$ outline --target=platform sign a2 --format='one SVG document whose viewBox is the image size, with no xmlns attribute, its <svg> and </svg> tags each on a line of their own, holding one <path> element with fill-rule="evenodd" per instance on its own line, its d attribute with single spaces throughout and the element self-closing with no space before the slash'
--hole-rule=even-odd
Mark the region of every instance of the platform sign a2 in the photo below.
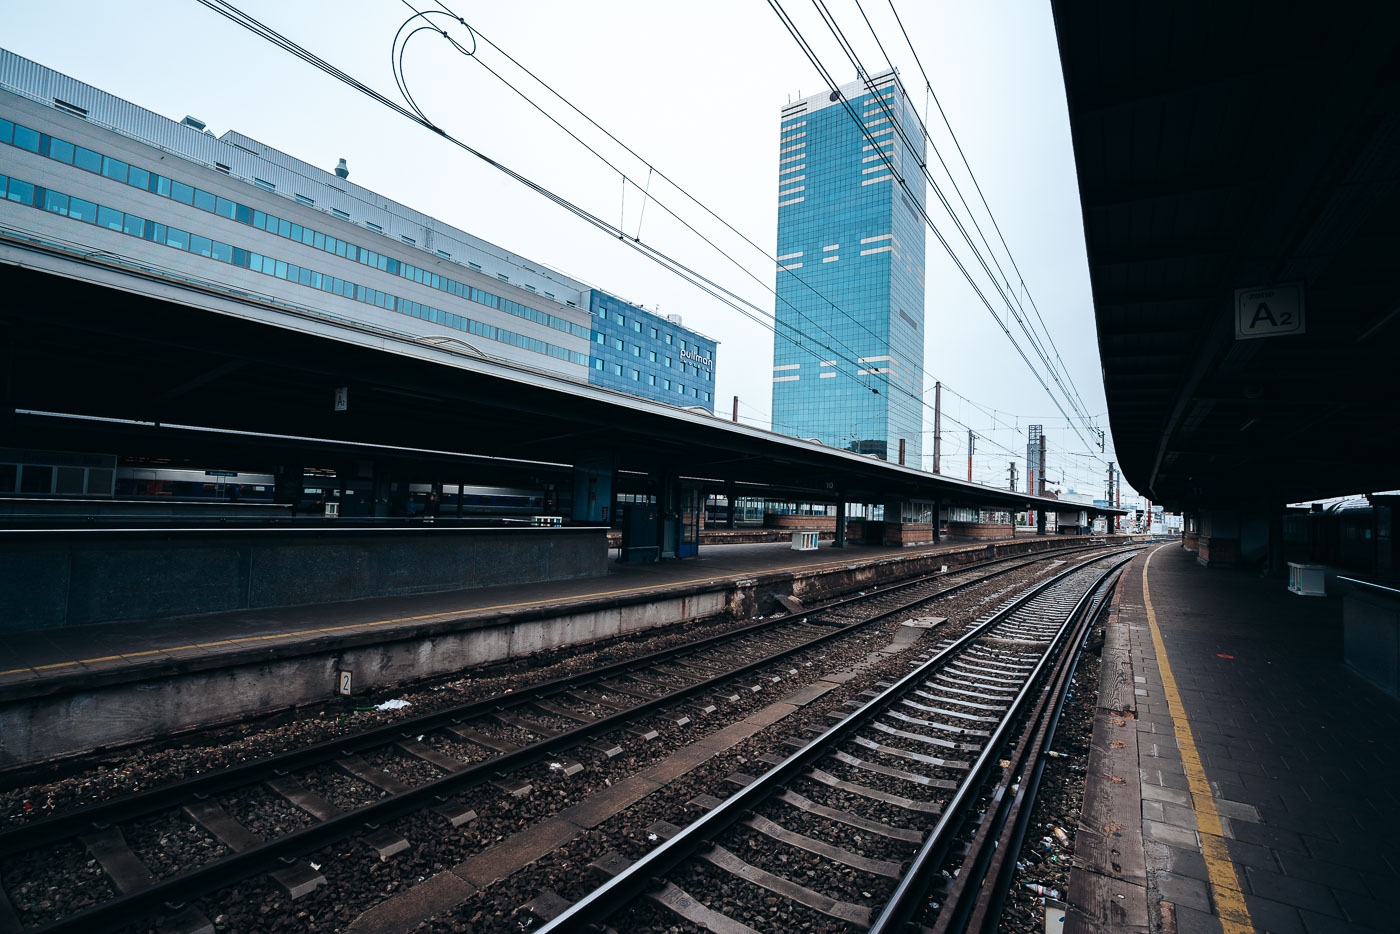
<svg viewBox="0 0 1400 934">
<path fill-rule="evenodd" d="M 1302 283 L 1290 283 L 1276 286 L 1235 290 L 1235 340 L 1301 335 L 1306 332 L 1305 321 L 1304 290 Z"/>
</svg>

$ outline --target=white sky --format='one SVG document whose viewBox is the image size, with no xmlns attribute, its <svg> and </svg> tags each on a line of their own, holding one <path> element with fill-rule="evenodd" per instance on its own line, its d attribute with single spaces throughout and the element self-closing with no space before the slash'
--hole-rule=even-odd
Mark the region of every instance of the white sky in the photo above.
<svg viewBox="0 0 1400 934">
<path fill-rule="evenodd" d="M 685 324 L 719 340 L 714 408 L 726 416 L 737 393 L 742 421 L 767 426 L 771 405 L 772 333 L 460 150 L 190 0 L 126 4 L 72 0 L 62 5 L 16 4 L 7 13 L 4 47 L 169 117 L 198 116 L 217 135 L 230 127 L 329 170 L 344 156 L 355 182 L 648 308 L 683 315 Z M 775 244 L 778 112 L 789 101 L 826 88 L 766 2 L 719 0 L 702 5 L 626 0 L 484 4 L 450 0 L 447 5 L 769 253 Z M 1062 76 L 1049 5 L 1031 0 L 971 2 L 895 0 L 915 46 L 1089 414 L 1108 431 Z M 1101 497 L 1106 469 L 1080 441 L 930 231 L 928 238 L 925 368 L 928 388 L 942 379 L 946 415 L 979 431 L 973 479 L 1003 487 L 1014 455 L 1022 488 L 1026 424 L 1046 425 L 1050 481 Z M 621 179 L 471 59 L 459 56 L 439 36 L 423 32 L 410 43 L 404 65 L 414 96 L 434 123 L 471 145 L 613 223 L 621 217 Z M 400 0 L 239 0 L 241 8 L 373 87 L 396 97 L 389 53 L 394 33 L 411 12 Z M 772 313 L 774 264 L 655 178 L 641 238 Z M 923 101 L 922 80 L 884 0 L 861 0 L 915 103 Z M 809 2 L 782 3 L 840 84 L 856 75 Z M 885 64 L 853 0 L 828 0 L 828 6 L 872 73 Z M 495 53 L 485 48 L 480 57 L 595 145 L 600 138 Z M 967 431 L 944 419 L 943 471 L 966 477 Z M 930 101 L 931 136 L 972 204 L 976 195 Z M 663 201 L 739 259 L 756 281 L 665 215 Z M 602 152 L 644 184 L 648 169 L 610 144 Z M 951 241 L 959 236 L 930 190 L 930 216 Z M 643 198 L 632 188 L 626 198 L 626 228 L 635 233 Z M 1005 310 L 979 271 L 975 277 L 1004 318 Z M 999 252 L 994 233 L 977 205 L 978 221 Z M 929 152 L 930 171 L 942 182 L 937 158 Z M 945 390 L 949 388 L 975 401 L 985 413 Z M 933 447 L 925 434 L 925 468 Z"/>
</svg>

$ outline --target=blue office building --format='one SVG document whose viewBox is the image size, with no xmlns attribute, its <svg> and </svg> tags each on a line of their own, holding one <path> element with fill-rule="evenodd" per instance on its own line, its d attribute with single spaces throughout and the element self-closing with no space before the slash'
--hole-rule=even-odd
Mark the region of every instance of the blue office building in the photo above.
<svg viewBox="0 0 1400 934">
<path fill-rule="evenodd" d="M 714 370 L 717 342 L 682 326 L 679 315 L 662 316 L 593 288 L 589 294 L 589 307 L 593 320 L 590 384 L 620 391 L 679 406 L 698 406 L 713 412 Z"/>
<path fill-rule="evenodd" d="M 922 452 L 925 228 L 918 205 L 924 201 L 923 138 L 915 114 L 895 73 L 889 73 L 842 86 L 839 97 L 821 93 L 781 109 L 778 176 L 777 290 L 772 409 L 774 430 L 895 461 L 904 442 L 906 464 L 919 467 Z"/>
</svg>

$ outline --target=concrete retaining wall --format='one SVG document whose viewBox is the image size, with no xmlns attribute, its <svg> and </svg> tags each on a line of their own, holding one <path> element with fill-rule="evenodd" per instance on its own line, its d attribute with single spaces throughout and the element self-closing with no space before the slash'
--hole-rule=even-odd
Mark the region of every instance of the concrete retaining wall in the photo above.
<svg viewBox="0 0 1400 934">
<path fill-rule="evenodd" d="M 338 635 L 287 645 L 270 644 L 231 655 L 165 659 L 127 668 L 92 670 L 0 687 L 0 770 L 87 753 L 191 728 L 211 726 L 298 705 L 322 702 L 334 695 L 339 670 L 352 671 L 356 694 L 368 693 L 545 650 L 596 641 L 684 621 L 720 616 L 740 618 L 773 611 L 778 596 L 794 595 L 809 605 L 845 592 L 992 558 L 1091 544 L 1095 540 L 1040 538 L 972 545 L 933 554 L 901 555 L 843 566 L 674 586 L 656 591 L 590 598 L 566 607 L 524 608 L 490 616 L 404 625 L 401 629 Z"/>
<path fill-rule="evenodd" d="M 261 529 L 0 531 L 0 633 L 136 619 L 153 619 L 249 608 L 312 604 L 368 597 L 432 592 L 492 585 L 603 575 L 608 559 L 603 528 L 467 528 L 427 525 L 413 528 Z"/>
</svg>

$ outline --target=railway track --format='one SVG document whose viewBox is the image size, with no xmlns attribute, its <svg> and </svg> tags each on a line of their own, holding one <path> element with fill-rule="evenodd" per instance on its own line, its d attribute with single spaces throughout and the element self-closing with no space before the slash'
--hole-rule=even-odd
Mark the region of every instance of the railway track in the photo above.
<svg viewBox="0 0 1400 934">
<path fill-rule="evenodd" d="M 303 856 L 338 840 L 355 837 L 387 859 L 410 844 L 384 824 L 405 814 L 430 811 L 448 828 L 464 825 L 477 816 L 462 793 L 489 783 L 505 795 L 528 795 L 531 782 L 518 776 L 525 767 L 545 760 L 570 775 L 620 753 L 623 745 L 655 738 L 660 725 L 683 727 L 769 685 L 798 676 L 804 657 L 872 624 L 1049 558 L 1043 555 L 1029 560 L 1002 560 L 922 578 L 812 607 L 806 615 L 770 620 L 570 677 L 553 680 L 494 698 L 399 720 L 370 730 L 0 830 L 0 858 L 41 858 L 46 849 L 86 852 L 100 865 L 106 896 L 99 904 L 26 930 L 47 932 L 116 930 L 144 915 L 160 914 L 162 931 L 198 930 L 208 922 L 187 903 L 238 879 L 268 873 L 292 899 L 316 888 L 325 878 Z M 127 828 L 150 822 L 161 814 L 198 829 L 212 858 L 160 874 L 129 845 Z M 230 793 L 252 787 L 270 807 L 296 817 L 297 829 L 265 838 L 226 803 Z M 0 898 L 0 931 L 20 926 L 12 906 Z"/>
<path fill-rule="evenodd" d="M 1000 901 L 986 906 L 988 885 L 1009 885 L 1011 868 L 1030 808 L 1034 778 L 1082 642 L 1118 571 L 1132 556 L 1070 568 L 993 612 L 959 637 L 948 639 L 895 683 L 881 683 L 834 724 L 786 758 L 765 756 L 772 768 L 759 777 L 736 773 L 729 781 L 740 788 L 725 800 L 702 794 L 693 803 L 706 813 L 684 828 L 658 828 L 667 841 L 633 863 L 606 855 L 593 865 L 611 879 L 549 921 L 542 931 L 562 933 L 610 923 L 622 932 L 681 924 L 728 934 L 780 929 L 901 931 L 911 922 L 936 931 L 994 930 Z"/>
</svg>

